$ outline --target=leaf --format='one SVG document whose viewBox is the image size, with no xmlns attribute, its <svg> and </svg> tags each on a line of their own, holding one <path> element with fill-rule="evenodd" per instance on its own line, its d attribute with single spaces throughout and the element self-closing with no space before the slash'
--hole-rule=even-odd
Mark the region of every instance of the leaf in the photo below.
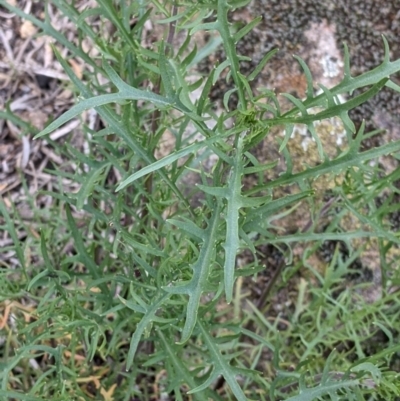
<svg viewBox="0 0 400 401">
<path fill-rule="evenodd" d="M 219 0 L 217 7 L 217 28 L 222 38 L 226 55 L 231 67 L 230 71 L 238 91 L 239 103 L 239 107 L 242 111 L 246 109 L 246 102 L 244 94 L 243 86 L 239 77 L 239 61 L 235 46 L 234 39 L 230 32 L 227 16 L 229 8 L 228 4 L 226 0 Z"/>
<path fill-rule="evenodd" d="M 366 372 L 370 373 L 377 387 L 379 385 L 382 377 L 382 373 L 380 369 L 372 363 L 370 362 L 365 362 L 363 363 L 362 363 L 352 367 L 351 370 L 353 372 Z"/>
<path fill-rule="evenodd" d="M 116 193 L 117 192 L 123 189 L 136 180 L 144 176 L 154 172 L 162 168 L 172 164 L 174 162 L 179 159 L 197 151 L 204 147 L 204 142 L 194 143 L 190 145 L 185 148 L 170 154 L 159 160 L 154 162 L 149 165 L 142 168 L 138 171 L 134 173 L 127 178 L 120 182 L 116 189 Z"/>
<path fill-rule="evenodd" d="M 212 69 L 212 70 L 206 81 L 201 94 L 198 100 L 197 111 L 198 116 L 203 114 L 203 113 L 206 102 L 208 99 L 210 91 L 213 85 L 213 81 L 215 72 L 215 69 Z"/>
<path fill-rule="evenodd" d="M 13 399 L 13 400 L 30 401 L 44 401 L 47 399 L 41 398 L 39 398 L 34 396 L 21 393 L 14 391 L 9 391 L 0 389 L 0 395 L 4 400 L 8 400 Z"/>
<path fill-rule="evenodd" d="M 77 199 L 76 206 L 78 210 L 82 209 L 85 201 L 87 200 L 93 190 L 95 184 L 103 172 L 103 170 L 111 166 L 111 163 L 103 163 L 100 167 L 96 168 L 92 168 L 89 173 L 86 177 L 77 195 Z"/>
<path fill-rule="evenodd" d="M 201 295 L 207 287 L 210 269 L 214 262 L 215 258 L 215 252 L 217 236 L 220 220 L 220 201 L 218 201 L 214 210 L 213 214 L 203 235 L 204 241 L 196 261 L 192 267 L 193 275 L 190 281 L 173 286 L 164 287 L 164 290 L 172 294 L 184 294 L 189 295 L 189 301 L 186 310 L 186 318 L 179 345 L 188 341 L 196 324 Z"/>
<path fill-rule="evenodd" d="M 167 222 L 168 223 L 177 227 L 181 229 L 191 236 L 194 237 L 198 239 L 205 240 L 205 234 L 203 229 L 201 229 L 190 220 L 187 219 L 183 217 L 180 218 L 184 220 L 185 221 L 181 221 L 174 219 L 168 219 Z"/>
<path fill-rule="evenodd" d="M 388 78 L 384 78 L 376 83 L 369 89 L 363 93 L 351 99 L 346 102 L 334 106 L 315 114 L 308 114 L 307 116 L 295 117 L 285 117 L 285 115 L 281 117 L 277 118 L 270 119 L 270 122 L 275 125 L 291 123 L 299 124 L 308 124 L 314 121 L 318 121 L 329 118 L 337 116 L 354 108 L 364 103 L 379 92 L 388 80 Z M 304 100 L 303 107 L 309 108 L 308 102 Z M 330 94 L 334 95 L 334 91 L 332 89 Z"/>
<path fill-rule="evenodd" d="M 136 329 L 132 336 L 131 340 L 128 354 L 126 360 L 126 368 L 127 372 L 131 367 L 136 353 L 136 351 L 143 333 L 148 325 L 155 319 L 155 315 L 158 310 L 165 302 L 171 295 L 165 292 L 161 297 L 157 296 L 155 298 L 150 305 L 146 305 L 144 309 L 144 315 L 139 323 L 137 324 Z M 124 300 L 121 299 L 123 304 L 129 308 L 135 308 L 132 310 L 139 311 L 131 303 L 127 301 L 123 302 Z"/>
<path fill-rule="evenodd" d="M 113 23 L 113 25 L 117 28 L 119 33 L 124 39 L 125 43 L 129 45 L 132 51 L 138 51 L 138 46 L 133 39 L 133 37 L 129 31 L 125 28 L 123 24 L 123 20 L 121 19 L 113 6 L 113 2 L 106 0 L 97 0 L 97 2 L 101 7 L 103 16 Z"/>
<path fill-rule="evenodd" d="M 191 52 L 182 60 L 181 64 L 181 68 L 185 71 L 186 69 L 191 63 L 194 59 L 196 57 L 197 51 L 197 45 L 195 44 Z"/>
<path fill-rule="evenodd" d="M 184 148 L 170 154 L 161 159 L 156 161 L 134 173 L 124 180 L 117 186 L 116 190 L 117 192 L 121 190 L 138 179 L 144 176 L 159 170 L 192 153 L 194 153 L 206 147 L 212 147 L 213 143 L 218 141 L 222 138 L 214 135 L 214 137 L 204 141 L 196 142 Z"/>
<path fill-rule="evenodd" d="M 14 224 L 14 220 L 10 218 L 10 216 L 8 212 L 5 204 L 2 198 L 0 198 L 0 212 L 4 219 L 6 224 L 6 228 L 13 242 L 15 251 L 25 276 L 27 279 L 26 268 L 26 264 L 24 252 L 18 237 L 16 229 Z"/>
<path fill-rule="evenodd" d="M 285 123 L 285 134 L 284 139 L 281 144 L 279 150 L 279 152 L 281 152 L 285 149 L 287 144 L 293 133 L 294 128 L 294 124 L 287 123 L 286 125 Z"/>
<path fill-rule="evenodd" d="M 339 390 L 348 389 L 359 385 L 359 380 L 346 380 L 344 381 L 329 381 L 325 384 L 321 384 L 315 387 L 306 389 L 301 391 L 298 395 L 287 398 L 286 401 L 306 401 L 315 400 L 323 396 L 328 394 L 334 396 Z"/>
<path fill-rule="evenodd" d="M 219 375 L 222 375 L 238 401 L 248 401 L 248 400 L 236 379 L 236 375 L 235 370 L 225 359 L 218 348 L 214 338 L 209 333 L 209 331 L 203 323 L 199 320 L 197 324 L 203 337 L 203 339 L 207 347 L 214 368 L 211 373 L 209 378 L 201 385 L 193 389 L 188 393 L 192 394 L 204 389 L 206 384 L 207 386 L 219 377 Z"/>
<path fill-rule="evenodd" d="M 299 56 L 295 55 L 293 57 L 298 61 L 303 70 L 304 71 L 307 83 L 306 96 L 307 100 L 313 99 L 314 95 L 314 89 L 312 75 L 306 63 Z"/>
<path fill-rule="evenodd" d="M 177 96 L 176 92 L 173 87 L 173 79 L 168 61 L 165 55 L 164 43 L 162 42 L 160 46 L 159 53 L 159 61 L 161 81 L 162 81 L 167 98 L 171 99 L 175 99 Z"/>
<path fill-rule="evenodd" d="M 90 274 L 93 279 L 100 279 L 100 271 L 99 267 L 95 262 L 90 256 L 87 251 L 80 232 L 79 231 L 71 212 L 70 205 L 66 204 L 65 206 L 68 224 L 70 228 L 71 232 L 71 236 L 74 241 L 79 259 L 85 266 L 88 270 Z M 104 285 L 101 287 L 105 294 L 109 293 L 108 288 Z"/>
<path fill-rule="evenodd" d="M 346 153 L 333 160 L 328 160 L 315 167 L 307 169 L 299 173 L 293 174 L 289 174 L 285 173 L 275 180 L 265 184 L 263 187 L 264 189 L 271 188 L 283 185 L 292 184 L 307 179 L 317 178 L 322 175 L 330 173 L 333 174 L 338 174 L 353 166 L 357 166 L 363 162 L 377 158 L 383 155 L 387 155 L 400 150 L 400 139 L 384 145 L 380 147 L 375 148 L 359 153 L 352 151 Z"/>
<path fill-rule="evenodd" d="M 220 45 L 222 43 L 222 39 L 219 35 L 217 36 L 212 36 L 205 46 L 198 51 L 195 58 L 193 60 L 188 66 L 188 69 L 192 68 L 193 66 L 197 65 L 203 60 L 211 54 L 213 54 Z"/>
<path fill-rule="evenodd" d="M 112 127 L 113 131 L 137 154 L 147 163 L 150 164 L 154 162 L 155 158 L 144 149 L 135 137 L 131 135 L 125 126 L 120 122 L 112 111 L 104 107 L 99 107 L 97 110 L 99 114 L 104 120 L 108 124 Z M 64 70 L 68 75 L 72 81 L 85 97 L 89 97 L 94 96 L 87 88 L 76 76 L 68 64 L 54 48 L 55 53 Z M 189 206 L 187 201 L 173 182 L 169 178 L 162 169 L 159 173 L 166 183 L 183 203 Z M 114 70 L 110 68 L 109 72 Z"/>
<path fill-rule="evenodd" d="M 157 330 L 157 333 L 160 340 L 162 346 L 165 351 L 167 357 L 173 366 L 175 371 L 174 373 L 175 379 L 179 384 L 184 383 L 188 385 L 190 389 L 189 394 L 192 389 L 198 388 L 197 380 L 193 376 L 186 366 L 183 364 L 184 359 L 179 357 L 179 351 L 181 347 L 177 348 L 178 346 L 174 345 L 174 347 L 169 340 L 167 340 L 161 330 Z M 203 393 L 197 394 L 204 389 L 200 389 L 193 394 L 193 395 L 196 400 L 203 401 L 205 396 L 209 399 L 218 401 L 222 401 L 222 398 L 218 394 L 213 391 L 209 389 L 205 388 L 205 395 L 201 394 Z"/>
<path fill-rule="evenodd" d="M 373 85 L 400 71 L 400 59 L 393 62 L 389 62 L 389 47 L 386 38 L 383 36 L 385 51 L 384 61 L 378 66 L 372 70 L 369 71 L 356 77 L 351 77 L 350 72 L 349 53 L 346 44 L 344 48 L 345 55 L 344 60 L 344 70 L 345 76 L 341 83 L 330 89 L 333 96 L 345 93 L 353 93 L 354 90 Z M 323 106 L 325 101 L 325 94 L 324 93 L 304 101 L 304 105 L 308 108 L 316 106 Z M 284 114 L 284 118 L 296 113 L 295 109 Z M 384 84 L 390 86 L 390 81 L 388 81 Z"/>
<path fill-rule="evenodd" d="M 254 29 L 254 27 L 258 25 L 262 20 L 262 16 L 258 16 L 260 17 L 257 17 L 250 22 L 245 24 L 238 32 L 237 31 L 233 37 L 234 44 L 235 43 L 236 43 L 247 34 L 252 30 Z"/>
</svg>

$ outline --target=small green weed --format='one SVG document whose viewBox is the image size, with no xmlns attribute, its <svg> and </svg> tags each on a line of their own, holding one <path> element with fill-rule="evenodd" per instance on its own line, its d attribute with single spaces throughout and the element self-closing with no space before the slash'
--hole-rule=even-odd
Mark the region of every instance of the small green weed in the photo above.
<svg viewBox="0 0 400 401">
<path fill-rule="evenodd" d="M 77 103 L 34 137 L 43 138 L 66 162 L 62 167 L 45 171 L 58 178 L 58 188 L 29 195 L 35 224 L 27 228 L 19 212 L 0 200 L 1 230 L 8 232 L 13 242 L 4 250 L 18 260 L 18 268 L 4 261 L 0 270 L 0 299 L 2 303 L 0 393 L 1 399 L 26 400 L 272 400 L 394 400 L 400 397 L 398 319 L 400 311 L 398 256 L 399 235 L 390 225 L 388 215 L 397 211 L 399 170 L 388 173 L 372 162 L 383 156 L 399 158 L 400 140 L 362 151 L 363 140 L 377 134 L 356 129 L 347 113 L 377 94 L 385 85 L 399 92 L 399 87 L 389 78 L 400 71 L 400 60 L 390 61 L 388 42 L 383 38 L 385 56 L 380 66 L 359 76 L 351 76 L 349 51 L 344 46 L 345 75 L 339 84 L 318 94 L 308 66 L 297 57 L 308 83 L 305 100 L 282 94 L 292 106 L 286 111 L 277 93 L 267 88 L 252 89 L 251 83 L 275 54 L 275 50 L 265 55 L 251 74 L 241 74 L 240 63 L 247 58 L 236 52 L 236 43 L 255 27 L 259 18 L 238 30 L 228 20 L 228 13 L 244 5 L 247 1 L 152 1 L 97 0 L 95 7 L 78 11 L 79 1 L 53 0 L 45 4 L 43 21 L 2 0 L 0 4 L 55 39 L 53 50 L 72 84 Z M 48 134 L 93 108 L 103 124 L 96 130 L 82 123 L 87 149 L 83 151 L 67 141 L 61 145 L 48 139 Z M 288 145 L 296 124 L 306 126 L 316 144 L 320 162 L 296 172 Z M 373 242 L 378 250 L 380 266 L 380 296 L 369 302 L 364 294 L 374 285 L 353 281 L 358 258 Z M 346 132 L 346 146 L 333 157 L 328 156 L 314 123 L 331 118 L 339 118 Z M 283 261 L 270 285 L 260 296 L 262 302 L 245 295 L 270 268 L 261 249 L 267 245 L 278 251 Z M 261 163 L 252 152 L 259 143 L 278 144 L 285 171 L 277 171 L 278 159 Z M 51 24 L 49 9 L 55 8 L 76 27 L 76 41 L 71 41 Z M 207 76 L 196 75 L 195 66 L 222 45 L 226 58 Z M 220 110 L 209 101 L 210 90 L 225 72 L 233 88 L 224 94 Z M 300 207 L 308 211 L 310 223 L 295 232 L 285 231 L 285 223 Z M 143 45 L 144 26 L 150 21 L 163 31 L 151 47 Z M 324 245 L 334 244 L 330 259 L 321 270 L 311 261 Z M 314 185 L 323 176 L 333 183 L 327 202 Z M 0 114 L 28 133 L 33 129 L 7 109 Z M 35 207 L 34 196 L 46 196 L 53 199 L 48 211 Z M 77 77 L 69 61 L 79 58 L 86 66 L 82 78 Z M 195 35 L 210 33 L 210 41 L 200 49 L 195 43 Z M 173 142 L 173 149 L 155 157 L 167 136 Z M 76 184 L 77 191 L 63 190 L 63 179 Z M 93 57 L 83 47 L 86 39 L 97 52 Z M 22 240 L 17 234 L 22 230 L 32 233 Z M 285 136 L 276 136 L 276 127 L 283 127 Z M 113 26 L 107 36 L 103 28 Z M 293 251 L 301 243 L 301 254 Z"/>
</svg>

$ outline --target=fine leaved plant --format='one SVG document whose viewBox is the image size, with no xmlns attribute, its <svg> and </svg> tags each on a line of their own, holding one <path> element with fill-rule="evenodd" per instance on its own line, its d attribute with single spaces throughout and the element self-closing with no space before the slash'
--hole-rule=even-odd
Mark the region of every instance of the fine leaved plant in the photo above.
<svg viewBox="0 0 400 401">
<path fill-rule="evenodd" d="M 28 400 L 284 400 L 394 400 L 400 396 L 398 322 L 400 308 L 398 261 L 399 234 L 388 224 L 388 217 L 399 208 L 394 199 L 398 193 L 399 169 L 387 173 L 373 162 L 384 156 L 399 160 L 400 141 L 392 141 L 364 151 L 363 142 L 378 132 L 366 132 L 364 122 L 357 130 L 347 113 L 370 99 L 385 86 L 400 92 L 391 77 L 400 71 L 400 60 L 390 61 L 389 45 L 383 36 L 384 58 L 379 66 L 361 75 L 352 77 L 349 50 L 344 45 L 344 76 L 339 84 L 331 88 L 318 86 L 305 62 L 296 56 L 307 82 L 306 97 L 302 99 L 251 84 L 277 52 L 267 53 L 251 73 L 241 72 L 241 63 L 247 56 L 238 54 L 236 46 L 259 23 L 258 18 L 243 27 L 231 24 L 230 15 L 247 1 L 126 1 L 96 0 L 89 9 L 79 10 L 79 1 L 53 0 L 45 3 L 43 21 L 8 2 L 0 1 L 3 7 L 35 25 L 43 35 L 54 37 L 53 51 L 69 78 L 68 86 L 75 96 L 75 104 L 61 116 L 54 116 L 40 133 L 6 108 L 0 118 L 8 119 L 27 134 L 34 132 L 36 140 L 44 140 L 66 161 L 64 167 L 49 171 L 59 184 L 53 191 L 39 194 L 51 197 L 53 206 L 49 211 L 35 210 L 41 234 L 23 246 L 16 232 L 25 225 L 17 213 L 0 200 L 1 226 L 11 237 L 20 268 L 3 267 L 1 301 L 16 308 L 14 327 L 10 326 L 4 342 L 0 395 L 3 399 Z M 378 245 L 382 295 L 371 303 L 364 298 L 364 284 L 349 283 L 355 261 L 373 240 Z M 316 144 L 319 163 L 298 168 L 288 145 L 297 126 L 305 126 Z M 266 244 L 281 253 L 284 262 L 260 303 L 245 294 L 270 267 L 259 251 Z M 339 119 L 346 133 L 346 144 L 333 156 L 327 152 L 316 128 L 318 122 L 334 118 Z M 69 142 L 54 143 L 48 135 L 75 118 L 82 118 L 81 133 L 89 147 L 83 150 Z M 51 24 L 49 9 L 56 10 L 76 26 L 76 40 L 71 41 Z M 336 244 L 325 270 L 319 270 L 309 260 L 322 244 L 331 241 Z M 284 224 L 301 206 L 309 211 L 310 225 L 289 233 Z M 279 147 L 280 160 L 259 161 L 253 151 L 258 145 Z M 219 48 L 225 57 L 204 76 L 195 67 Z M 224 78 L 231 86 L 216 104 L 208 97 L 213 86 Z M 322 177 L 333 182 L 328 203 L 314 184 Z M 291 308 L 275 294 L 293 283 Z M 159 36 L 148 46 L 143 39 L 149 22 Z M 102 123 L 99 129 L 90 128 L 85 117 L 92 110 Z M 86 67 L 82 76 L 77 75 L 69 60 L 79 58 Z M 77 184 L 76 191 L 64 190 L 63 179 Z M 83 47 L 84 39 L 97 51 L 90 55 Z M 29 265 L 26 255 L 28 249 L 37 255 Z M 106 35 L 100 28 L 112 25 L 112 34 Z M 299 243 L 303 246 L 300 256 L 292 251 Z M 340 243 L 349 250 L 346 258 L 340 252 Z M 374 344 L 376 335 L 383 335 L 386 341 Z M 197 39 L 207 34 L 210 38 L 206 44 Z M 31 359 L 41 360 L 37 368 L 32 367 Z M 167 139 L 173 145 L 164 150 L 163 145 Z M 282 312 L 274 315 L 272 305 Z M 352 219 L 351 228 L 343 222 Z"/>
</svg>

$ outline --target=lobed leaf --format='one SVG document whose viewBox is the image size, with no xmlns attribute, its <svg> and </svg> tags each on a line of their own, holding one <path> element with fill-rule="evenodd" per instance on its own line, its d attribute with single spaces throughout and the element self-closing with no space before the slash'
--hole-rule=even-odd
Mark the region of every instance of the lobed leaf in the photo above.
<svg viewBox="0 0 400 401">
<path fill-rule="evenodd" d="M 144 313 L 143 317 L 137 325 L 136 329 L 131 338 L 129 350 L 126 361 L 126 370 L 128 371 L 131 367 L 141 338 L 146 328 L 150 323 L 156 319 L 156 313 L 170 296 L 171 295 L 165 292 L 162 296 L 156 295 L 155 298 L 150 305 L 146 305 L 143 307 L 135 306 L 135 304 L 120 298 L 120 301 L 127 307 L 135 311 L 135 312 Z"/>
<path fill-rule="evenodd" d="M 208 279 L 210 268 L 213 264 L 215 259 L 217 235 L 220 222 L 220 201 L 217 201 L 213 214 L 203 235 L 204 241 L 197 259 L 192 267 L 193 275 L 190 281 L 186 283 L 179 283 L 179 285 L 164 287 L 164 290 L 171 294 L 184 294 L 189 295 L 189 301 L 186 310 L 186 319 L 179 344 L 182 344 L 188 341 L 196 324 L 201 295 L 208 286 Z"/>
<path fill-rule="evenodd" d="M 236 379 L 236 375 L 235 370 L 225 359 L 218 348 L 214 338 L 209 333 L 204 324 L 199 320 L 197 323 L 211 358 L 211 361 L 214 367 L 213 371 L 210 373 L 210 377 L 201 385 L 191 390 L 188 394 L 193 394 L 203 389 L 217 379 L 219 375 L 223 376 L 229 385 L 231 390 L 237 399 L 239 401 L 248 401 L 248 400 Z"/>
</svg>

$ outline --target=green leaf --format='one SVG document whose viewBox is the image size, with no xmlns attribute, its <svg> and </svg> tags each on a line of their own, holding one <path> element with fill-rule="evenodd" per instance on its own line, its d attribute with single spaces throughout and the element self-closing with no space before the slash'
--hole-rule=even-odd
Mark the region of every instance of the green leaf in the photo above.
<svg viewBox="0 0 400 401">
<path fill-rule="evenodd" d="M 291 184 L 302 181 L 306 179 L 314 179 L 324 174 L 338 174 L 353 166 L 357 166 L 364 162 L 377 158 L 384 155 L 388 155 L 394 152 L 400 151 L 400 140 L 386 144 L 380 147 L 375 148 L 359 153 L 350 151 L 333 160 L 328 160 L 315 167 L 307 169 L 299 173 L 293 174 L 284 174 L 275 180 L 265 184 L 262 188 L 266 189 L 284 185 Z"/>
<path fill-rule="evenodd" d="M 104 120 L 108 124 L 112 127 L 114 132 L 133 150 L 147 163 L 150 164 L 154 162 L 155 158 L 145 149 L 141 145 L 136 138 L 132 136 L 127 128 L 120 122 L 112 111 L 102 106 L 97 109 L 98 113 Z M 89 97 L 94 96 L 87 88 L 76 76 L 68 64 L 54 48 L 54 50 L 58 60 L 72 81 L 85 97 Z M 188 206 L 188 203 L 174 183 L 169 179 L 165 172 L 161 170 L 159 173 L 172 190 L 182 202 Z M 116 79 L 118 77 L 110 67 L 108 70 L 111 76 Z M 47 133 L 51 132 L 53 128 L 49 130 L 47 126 Z M 118 81 L 120 86 L 122 84 Z"/>
<path fill-rule="evenodd" d="M 104 163 L 103 165 L 97 168 L 92 168 L 89 173 L 86 177 L 77 195 L 77 199 L 76 206 L 78 210 L 82 209 L 86 200 L 87 200 L 93 190 L 96 183 L 102 175 L 103 171 L 111 166 L 111 163 Z"/>
<path fill-rule="evenodd" d="M 161 297 L 157 296 L 155 298 L 150 305 L 146 305 L 144 315 L 141 320 L 137 325 L 136 329 L 131 339 L 129 350 L 126 361 L 126 370 L 128 371 L 131 367 L 141 338 L 147 326 L 156 318 L 155 314 L 162 306 L 171 295 L 165 292 Z M 129 307 L 138 312 L 139 310 L 136 309 L 132 303 L 125 301 L 121 299 L 125 306 Z"/>
<path fill-rule="evenodd" d="M 205 233 L 203 229 L 201 229 L 190 220 L 182 218 L 185 221 L 181 221 L 174 219 L 168 219 L 167 222 L 172 225 L 176 226 L 184 231 L 188 234 L 198 239 L 205 240 Z"/>
<path fill-rule="evenodd" d="M 189 371 L 187 367 L 184 364 L 184 359 L 181 358 L 179 352 L 181 347 L 176 346 L 178 345 L 172 345 L 170 341 L 164 335 L 161 330 L 157 330 L 157 333 L 160 340 L 162 346 L 165 351 L 169 361 L 171 362 L 174 368 L 174 375 L 178 383 L 186 383 L 189 387 L 190 391 L 188 392 L 190 393 L 192 389 L 198 388 L 197 380 L 193 377 L 193 373 Z M 193 395 L 196 400 L 202 401 L 206 398 L 218 401 L 222 401 L 222 398 L 216 393 L 210 389 L 204 388 L 204 395 L 200 393 L 201 389 L 195 392 Z M 169 336 L 171 335 L 169 332 Z"/>
<path fill-rule="evenodd" d="M 0 212 L 4 219 L 6 224 L 6 228 L 13 241 L 14 247 L 19 261 L 23 270 L 25 277 L 27 277 L 26 270 L 26 264 L 24 252 L 18 237 L 16 229 L 14 224 L 14 220 L 10 216 L 8 212 L 5 204 L 2 198 L 0 198 Z"/>
<path fill-rule="evenodd" d="M 307 100 L 313 99 L 314 95 L 314 89 L 312 76 L 310 71 L 307 65 L 299 56 L 295 55 L 293 57 L 298 61 L 303 70 L 305 74 L 307 84 L 306 95 Z"/>
<path fill-rule="evenodd" d="M 196 324 L 201 295 L 207 287 L 210 269 L 214 262 L 215 258 L 215 248 L 220 220 L 220 202 L 217 202 L 207 228 L 204 232 L 204 241 L 196 261 L 192 267 L 193 275 L 190 281 L 173 286 L 164 287 L 164 290 L 172 294 L 185 294 L 189 295 L 189 301 L 186 310 L 186 319 L 179 344 L 182 344 L 188 341 Z"/>
<path fill-rule="evenodd" d="M 248 401 L 248 399 L 245 395 L 243 391 L 237 381 L 235 371 L 226 360 L 218 348 L 214 338 L 209 334 L 209 331 L 204 324 L 199 320 L 197 324 L 203 337 L 203 339 L 206 345 L 211 358 L 212 363 L 214 366 L 214 368 L 206 382 L 207 386 L 213 381 L 217 379 L 219 375 L 223 376 L 228 384 L 231 390 L 237 399 L 239 401 Z M 204 389 L 204 382 L 203 384 L 192 390 L 188 393 L 195 393 L 200 390 Z"/>
<path fill-rule="evenodd" d="M 15 391 L 11 391 L 3 390 L 0 389 L 0 395 L 4 400 L 8 400 L 13 399 L 13 400 L 30 401 L 44 401 L 48 398 L 41 398 L 26 394 L 20 393 Z"/>
<path fill-rule="evenodd" d="M 262 59 L 253 71 L 248 75 L 247 80 L 250 82 L 254 80 L 263 69 L 267 63 L 279 50 L 280 49 L 274 49 L 270 51 L 265 55 L 264 55 Z"/>
<path fill-rule="evenodd" d="M 227 14 L 229 9 L 228 4 L 226 0 L 218 0 L 217 11 L 217 28 L 221 35 L 223 42 L 227 58 L 229 61 L 231 69 L 230 71 L 238 91 L 239 103 L 239 108 L 242 110 L 246 110 L 246 105 L 247 105 L 245 97 L 242 83 L 238 75 L 240 71 L 239 66 L 239 61 L 238 56 L 236 51 L 234 37 L 231 35 L 227 18 Z"/>
<path fill-rule="evenodd" d="M 342 381 L 329 381 L 325 383 L 312 388 L 307 388 L 301 391 L 298 395 L 287 398 L 286 401 L 306 401 L 315 400 L 323 396 L 329 394 L 332 398 L 336 395 L 339 390 L 348 389 L 352 388 L 359 385 L 359 380 L 344 380 Z"/>
<path fill-rule="evenodd" d="M 149 165 L 144 167 L 138 171 L 134 173 L 124 180 L 117 186 L 116 190 L 117 192 L 121 190 L 138 179 L 153 172 L 157 171 L 164 167 L 165 167 L 186 156 L 189 154 L 194 153 L 206 147 L 210 147 L 216 141 L 221 140 L 216 136 L 210 139 L 198 142 L 196 142 L 180 150 L 170 154 L 159 160 Z"/>
<path fill-rule="evenodd" d="M 227 194 L 226 198 L 228 203 L 226 215 L 225 217 L 227 226 L 226 231 L 226 240 L 224 246 L 225 252 L 224 275 L 225 290 L 227 303 L 231 302 L 233 296 L 234 274 L 236 263 L 236 257 L 239 246 L 239 209 L 244 206 L 243 199 L 241 195 L 242 182 L 241 178 L 243 174 L 243 135 L 239 135 L 237 141 L 237 148 L 227 190 Z"/>
</svg>

